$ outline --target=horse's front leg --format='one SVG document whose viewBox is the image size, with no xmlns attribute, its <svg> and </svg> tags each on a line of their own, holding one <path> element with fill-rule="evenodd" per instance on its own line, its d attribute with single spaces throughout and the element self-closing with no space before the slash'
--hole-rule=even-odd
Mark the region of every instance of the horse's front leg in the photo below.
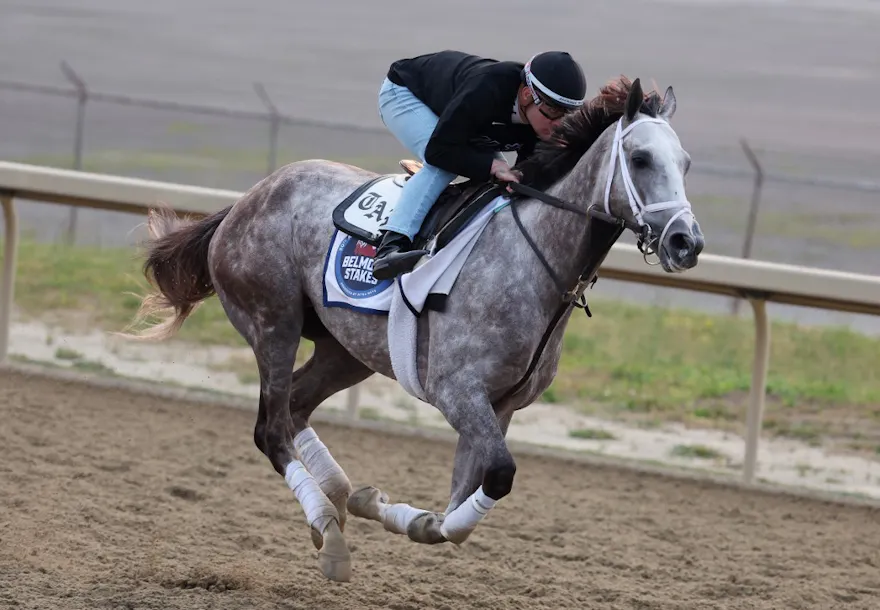
<svg viewBox="0 0 880 610">
<path fill-rule="evenodd" d="M 451 393 L 441 395 L 437 405 L 460 436 L 456 450 L 450 501 L 445 514 L 416 508 L 404 503 L 391 504 L 389 495 L 374 487 L 362 487 L 349 498 L 348 509 L 351 514 L 379 522 L 389 531 L 406 535 L 416 542 L 432 544 L 448 541 L 458 544 L 464 542 L 480 522 L 501 498 L 510 492 L 515 472 L 515 463 L 506 446 L 504 438 L 510 417 L 497 418 L 487 397 L 477 392 L 461 393 L 459 388 L 454 395 L 470 396 L 470 404 L 455 403 Z"/>
<path fill-rule="evenodd" d="M 444 514 L 448 514 L 455 510 L 477 490 L 482 483 L 485 472 L 484 466 L 479 457 L 470 444 L 468 437 L 460 435 L 456 449 L 452 478 L 450 499 Z M 498 416 L 498 423 L 502 433 L 505 437 L 513 414 L 512 410 L 506 414 Z"/>
<path fill-rule="evenodd" d="M 450 498 L 440 530 L 444 538 L 456 544 L 461 544 L 469 537 L 479 523 L 499 500 L 510 493 L 515 473 L 515 463 L 506 446 L 505 437 L 512 416 L 512 412 L 498 417 L 492 416 L 490 420 L 481 417 L 468 424 L 471 433 L 466 434 L 459 430 L 460 434 L 455 456 Z"/>
</svg>

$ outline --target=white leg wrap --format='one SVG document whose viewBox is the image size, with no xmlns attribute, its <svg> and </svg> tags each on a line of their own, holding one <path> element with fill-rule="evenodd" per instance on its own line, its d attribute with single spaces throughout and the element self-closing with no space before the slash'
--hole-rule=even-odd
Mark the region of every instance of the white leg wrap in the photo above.
<svg viewBox="0 0 880 610">
<path fill-rule="evenodd" d="M 497 502 L 486 496 L 481 485 L 471 496 L 457 508 L 446 516 L 440 527 L 441 534 L 448 540 L 454 543 L 459 544 L 465 540 L 476 527 L 479 522 Z"/>
<path fill-rule="evenodd" d="M 393 505 L 385 504 L 380 504 L 380 516 L 383 524 L 386 530 L 400 534 L 407 535 L 407 529 L 410 523 L 418 516 L 429 511 L 417 509 L 405 503 L 398 503 Z"/>
<path fill-rule="evenodd" d="M 329 450 L 319 438 L 313 428 L 309 427 L 301 431 L 295 436 L 293 443 L 298 457 L 326 493 L 331 493 L 341 489 L 350 491 L 350 483 L 343 470 L 331 455 Z"/>
<path fill-rule="evenodd" d="M 297 499 L 303 508 L 308 524 L 322 534 L 330 521 L 339 519 L 337 510 L 323 492 L 315 479 L 299 460 L 294 460 L 286 466 L 285 479 L 289 487 L 294 493 Z"/>
</svg>

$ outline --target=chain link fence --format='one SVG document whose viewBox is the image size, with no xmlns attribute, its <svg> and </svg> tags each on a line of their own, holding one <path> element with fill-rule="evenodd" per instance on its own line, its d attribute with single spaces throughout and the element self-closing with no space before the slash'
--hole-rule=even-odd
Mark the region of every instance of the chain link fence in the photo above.
<svg viewBox="0 0 880 610">
<path fill-rule="evenodd" d="M 398 171 L 397 160 L 411 156 L 386 130 L 304 120 L 280 114 L 263 84 L 254 83 L 254 109 L 248 110 L 171 102 L 96 91 L 65 61 L 60 67 L 70 86 L 64 87 L 0 80 L 0 114 L 3 118 L 0 158 L 43 165 L 241 190 L 245 190 L 279 166 L 303 158 L 328 158 L 376 171 Z M 870 261 L 880 259 L 880 183 L 863 178 L 784 172 L 768 165 L 749 142 L 739 141 L 743 162 L 737 166 L 706 163 L 695 157 L 688 185 L 689 198 L 693 200 L 713 253 L 865 272 L 876 272 Z M 24 210 L 23 226 L 43 238 L 73 242 L 118 244 L 131 242 L 138 219 L 109 212 L 68 209 L 34 203 Z"/>
</svg>

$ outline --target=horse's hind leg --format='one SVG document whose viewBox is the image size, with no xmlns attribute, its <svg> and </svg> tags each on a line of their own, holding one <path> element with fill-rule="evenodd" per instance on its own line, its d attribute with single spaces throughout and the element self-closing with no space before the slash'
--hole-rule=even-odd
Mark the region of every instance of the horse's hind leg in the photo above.
<svg viewBox="0 0 880 610">
<path fill-rule="evenodd" d="M 299 330 L 302 324 L 294 317 L 282 319 L 273 318 L 269 333 L 257 331 L 253 345 L 261 380 L 259 409 L 254 432 L 255 443 L 266 456 L 277 472 L 282 475 L 302 507 L 312 532 L 312 539 L 319 550 L 319 568 L 328 579 L 345 582 L 351 579 L 350 553 L 341 530 L 341 518 L 336 508 L 326 495 L 304 459 L 314 461 L 315 452 L 297 451 L 297 445 L 304 446 L 303 438 L 297 438 L 306 429 L 302 419 L 298 423 L 291 417 L 290 402 L 296 398 L 292 390 L 295 378 L 298 383 L 309 378 L 308 372 L 291 375 L 299 342 Z"/>
<path fill-rule="evenodd" d="M 337 392 L 350 387 L 371 376 L 373 372 L 352 356 L 331 335 L 327 334 L 314 339 L 315 346 L 314 353 L 307 363 L 293 373 L 290 400 L 290 413 L 295 432 L 293 447 L 299 459 L 316 479 L 321 489 L 338 511 L 340 529 L 344 531 L 347 513 L 346 504 L 352 490 L 349 479 L 309 423 L 310 416 L 322 402 Z M 319 550 L 324 543 L 318 530 L 311 529 L 314 544 Z"/>
<path fill-rule="evenodd" d="M 309 526 L 318 533 L 312 539 L 320 541 L 319 568 L 328 579 L 346 582 L 351 578 L 350 553 L 341 530 L 339 512 L 322 490 L 318 482 L 297 454 L 294 438 L 305 428 L 301 417 L 298 428 L 291 414 L 292 386 L 297 375 L 292 372 L 304 322 L 303 306 L 304 298 L 294 278 L 263 272 L 259 269 L 249 269 L 247 261 L 228 262 L 223 257 L 225 252 L 218 255 L 214 282 L 218 295 L 230 321 L 252 347 L 259 370 L 261 384 L 258 415 L 254 431 L 255 445 L 266 455 L 273 467 L 285 480 L 302 507 Z M 307 379 L 308 373 L 302 373 L 299 378 Z"/>
</svg>

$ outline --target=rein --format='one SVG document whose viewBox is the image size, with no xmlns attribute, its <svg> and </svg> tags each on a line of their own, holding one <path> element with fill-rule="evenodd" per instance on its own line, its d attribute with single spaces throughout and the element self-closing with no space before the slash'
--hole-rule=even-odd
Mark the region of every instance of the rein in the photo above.
<svg viewBox="0 0 880 610">
<path fill-rule="evenodd" d="M 511 190 L 521 195 L 539 200 L 554 207 L 587 217 L 588 248 L 583 267 L 573 288 L 567 289 L 526 230 L 520 218 L 516 205 L 520 198 L 514 198 L 511 202 L 512 215 L 521 233 L 554 282 L 561 295 L 561 302 L 541 340 L 523 377 L 498 400 L 502 401 L 519 392 L 525 385 L 537 367 L 546 345 L 564 314 L 574 307 L 582 308 L 588 317 L 592 317 L 584 293 L 587 287 L 593 285 L 598 278 L 597 270 L 616 241 L 626 228 L 638 234 L 638 248 L 648 264 L 659 264 L 648 261 L 648 255 L 657 254 L 657 250 L 672 223 L 685 213 L 692 213 L 690 203 L 686 200 L 653 203 L 645 205 L 637 193 L 625 162 L 623 139 L 640 122 L 666 123 L 661 119 L 651 117 L 638 119 L 623 129 L 622 123 L 618 121 L 611 153 L 610 165 L 604 200 L 604 212 L 591 206 L 586 210 L 574 204 L 517 182 L 506 183 Z M 635 221 L 611 215 L 610 207 L 610 192 L 618 156 L 626 193 Z M 668 221 L 659 237 L 654 237 L 651 229 L 644 219 L 644 214 L 674 208 L 681 208 Z"/>
<path fill-rule="evenodd" d="M 498 400 L 503 401 L 521 391 L 537 367 L 547 343 L 555 331 L 559 322 L 566 313 L 574 307 L 582 308 L 588 317 L 593 317 L 583 292 L 598 279 L 597 270 L 618 238 L 628 226 L 627 220 L 611 217 L 600 211 L 587 213 L 580 209 L 577 210 L 580 215 L 589 216 L 587 231 L 589 235 L 588 246 L 584 266 L 574 287 L 567 291 L 520 221 L 514 200 L 510 206 L 517 225 L 534 252 L 547 270 L 562 294 L 560 303 L 533 355 L 530 363 L 522 378 Z M 554 206 L 559 200 L 542 193 L 537 198 Z M 543 200 L 544 196 L 555 201 Z"/>
<path fill-rule="evenodd" d="M 587 315 L 592 316 L 583 296 L 584 291 L 588 284 L 596 282 L 593 278 L 595 272 L 594 257 L 590 254 L 601 254 L 603 259 L 606 252 L 593 252 L 592 242 L 584 266 L 574 287 L 570 289 L 566 288 L 522 223 L 516 204 L 521 199 L 515 199 L 511 204 L 512 215 L 521 233 L 552 279 L 557 288 L 562 294 L 563 305 L 574 301 L 575 306 L 584 308 Z M 513 182 L 508 184 L 513 191 L 537 199 L 554 207 L 573 212 L 581 216 L 587 216 L 619 228 L 614 238 L 615 242 L 626 227 L 639 234 L 641 227 L 633 221 L 615 217 L 592 207 L 586 211 L 575 205 L 533 188 Z M 613 241 L 607 245 L 610 250 Z"/>
</svg>

